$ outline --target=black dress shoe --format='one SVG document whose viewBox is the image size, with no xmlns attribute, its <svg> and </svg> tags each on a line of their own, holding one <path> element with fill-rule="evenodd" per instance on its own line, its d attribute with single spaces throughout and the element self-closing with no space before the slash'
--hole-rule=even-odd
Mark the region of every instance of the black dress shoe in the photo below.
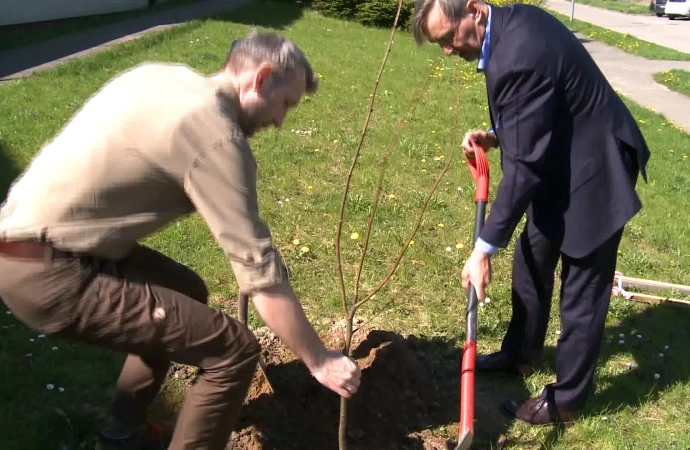
<svg viewBox="0 0 690 450">
<path fill-rule="evenodd" d="M 532 425 L 546 425 L 558 423 L 570 424 L 579 416 L 579 411 L 572 411 L 561 408 L 557 408 L 555 404 L 548 401 L 544 393 L 538 397 L 530 399 L 521 404 L 513 400 L 504 401 L 501 405 L 501 409 L 508 417 L 517 419 Z"/>
<path fill-rule="evenodd" d="M 529 376 L 532 372 L 532 367 L 528 364 L 522 363 L 511 358 L 503 351 L 499 351 L 488 355 L 477 355 L 475 367 L 477 371 L 484 372 L 495 372 L 518 376 Z"/>
</svg>

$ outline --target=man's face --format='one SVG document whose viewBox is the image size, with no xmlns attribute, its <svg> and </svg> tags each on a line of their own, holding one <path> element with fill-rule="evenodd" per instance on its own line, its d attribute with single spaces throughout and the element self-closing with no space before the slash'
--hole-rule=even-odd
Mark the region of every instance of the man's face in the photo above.
<svg viewBox="0 0 690 450">
<path fill-rule="evenodd" d="M 271 67 L 266 64 L 250 70 L 241 76 L 243 82 L 240 88 L 241 118 L 241 124 L 244 134 L 250 137 L 260 130 L 270 126 L 281 127 L 289 109 L 297 105 L 300 101 L 306 89 L 306 81 L 303 73 L 299 71 L 295 72 L 295 76 L 290 76 L 277 81 L 271 76 Z"/>
<path fill-rule="evenodd" d="M 478 59 L 480 55 L 486 20 L 482 20 L 482 6 L 474 0 L 468 0 L 465 13 L 454 25 L 446 16 L 437 2 L 429 13 L 427 21 L 427 29 L 429 42 L 438 43 L 447 56 L 456 55 L 467 61 L 473 61 Z"/>
</svg>

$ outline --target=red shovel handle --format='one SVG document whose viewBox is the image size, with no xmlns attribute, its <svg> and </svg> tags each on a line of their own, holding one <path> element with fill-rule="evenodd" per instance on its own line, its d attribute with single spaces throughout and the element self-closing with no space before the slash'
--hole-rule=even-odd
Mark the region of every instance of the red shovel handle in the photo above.
<svg viewBox="0 0 690 450">
<path fill-rule="evenodd" d="M 474 141 L 470 141 L 472 147 L 474 152 L 474 158 L 467 158 L 467 162 L 471 173 L 476 183 L 475 196 L 475 202 L 488 202 L 489 174 L 489 166 L 484 149 Z"/>
<path fill-rule="evenodd" d="M 470 285 L 469 292 L 467 318 L 467 327 L 466 340 L 461 361 L 460 416 L 459 439 L 455 450 L 468 450 L 472 444 L 474 436 L 475 382 L 476 338 L 477 326 L 477 296 L 474 287 Z M 489 165 L 483 148 L 475 142 L 471 141 L 474 154 L 474 158 L 467 158 L 470 171 L 475 181 L 475 199 L 476 206 L 474 242 L 476 242 L 483 227 L 486 204 L 488 200 L 489 178 Z"/>
</svg>

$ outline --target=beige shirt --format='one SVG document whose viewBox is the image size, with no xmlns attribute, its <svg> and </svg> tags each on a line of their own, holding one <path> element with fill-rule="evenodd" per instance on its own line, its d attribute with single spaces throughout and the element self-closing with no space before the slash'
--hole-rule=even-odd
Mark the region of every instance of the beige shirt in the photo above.
<svg viewBox="0 0 690 450">
<path fill-rule="evenodd" d="M 183 65 L 146 63 L 118 75 L 93 96 L 53 140 L 47 143 L 12 187 L 0 212 L 0 235 L 9 240 L 39 239 L 43 236 L 58 249 L 116 259 L 123 257 L 141 239 L 183 215 L 196 211 L 202 216 L 230 261 L 241 290 L 248 292 L 280 283 L 287 276 L 267 226 L 259 217 L 256 187 L 256 163 L 250 148 L 237 123 L 238 102 L 230 81 L 222 73 L 207 77 Z"/>
</svg>

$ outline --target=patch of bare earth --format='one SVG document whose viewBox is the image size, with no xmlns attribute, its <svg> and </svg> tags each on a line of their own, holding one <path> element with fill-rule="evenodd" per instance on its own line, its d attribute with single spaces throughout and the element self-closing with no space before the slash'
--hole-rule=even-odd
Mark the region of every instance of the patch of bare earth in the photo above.
<svg viewBox="0 0 690 450">
<path fill-rule="evenodd" d="M 459 409 L 459 367 L 460 349 L 453 347 L 424 351 L 425 346 L 414 336 L 405 337 L 388 331 L 362 329 L 353 336 L 353 356 L 362 370 L 361 386 L 355 397 L 348 402 L 348 450 L 420 449 L 429 450 L 452 449 L 458 432 Z M 339 397 L 319 384 L 309 373 L 303 364 L 295 360 L 268 329 L 259 329 L 254 331 L 261 343 L 268 376 L 275 392 L 271 391 L 261 372 L 257 371 L 231 444 L 233 450 L 303 449 L 324 450 L 338 450 Z M 500 433 L 495 424 L 506 421 L 499 414 L 494 402 L 477 387 L 475 416 L 485 425 L 475 427 L 477 432 Z M 344 322 L 337 322 L 323 338 L 329 348 L 341 350 L 344 343 Z M 438 435 L 431 429 L 442 430 Z"/>
</svg>

